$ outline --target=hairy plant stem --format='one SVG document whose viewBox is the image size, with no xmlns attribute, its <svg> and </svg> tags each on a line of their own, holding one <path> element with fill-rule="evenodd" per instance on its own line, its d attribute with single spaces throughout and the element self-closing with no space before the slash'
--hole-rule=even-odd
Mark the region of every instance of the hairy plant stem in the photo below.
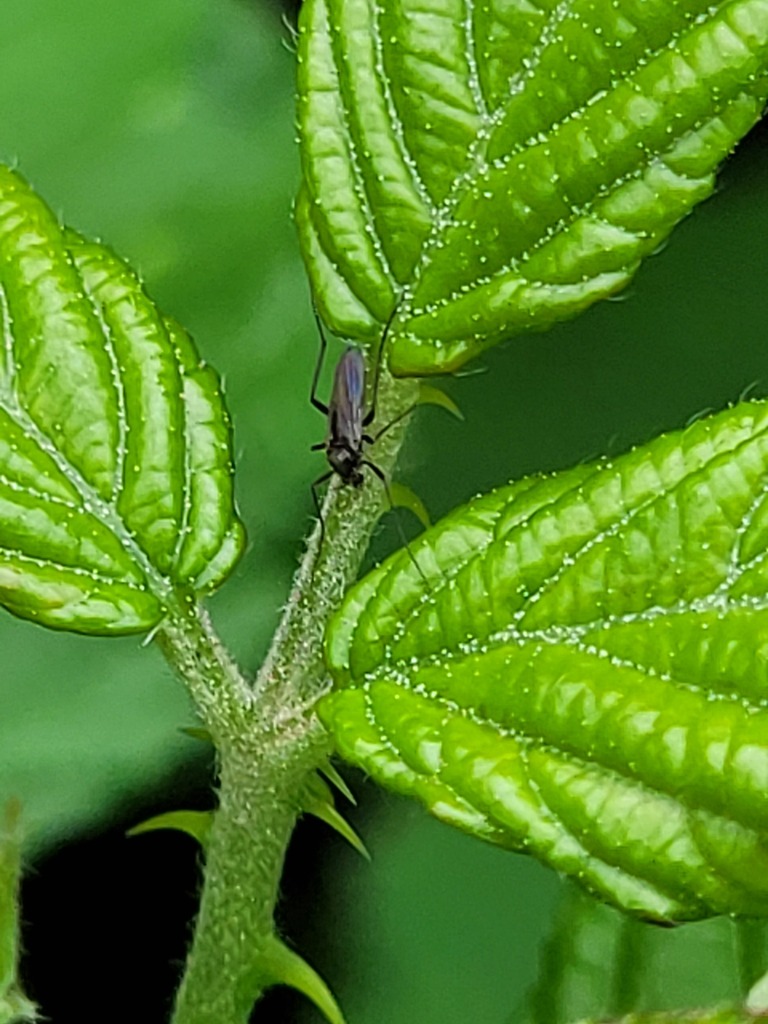
<svg viewBox="0 0 768 1024">
<path fill-rule="evenodd" d="M 302 789 L 308 777 L 329 756 L 328 742 L 313 709 L 328 684 L 321 651 L 325 625 L 355 576 L 386 501 L 381 483 L 370 475 L 359 491 L 332 481 L 323 508 L 324 531 L 315 526 L 265 662 L 252 685 L 247 681 L 219 642 L 204 612 L 194 602 L 184 606 L 166 622 L 156 638 L 169 661 L 184 679 L 216 744 L 219 760 L 219 804 L 207 848 L 204 884 L 195 932 L 172 1019 L 173 1024 L 247 1024 L 253 1004 L 269 985 L 282 981 L 274 959 L 274 912 L 286 849 L 301 806 Z M 380 382 L 376 429 L 399 417 L 418 397 L 414 382 L 397 382 L 384 373 Z M 406 431 L 407 417 L 383 435 L 375 450 L 376 463 L 388 475 L 393 468 Z"/>
</svg>

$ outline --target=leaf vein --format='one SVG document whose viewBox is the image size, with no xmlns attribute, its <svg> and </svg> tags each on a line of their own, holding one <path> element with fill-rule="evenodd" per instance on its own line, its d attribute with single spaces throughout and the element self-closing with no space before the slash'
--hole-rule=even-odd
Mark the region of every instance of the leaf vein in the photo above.
<svg viewBox="0 0 768 1024">
<path fill-rule="evenodd" d="M 185 389 L 188 377 L 182 351 L 174 338 L 174 332 L 167 320 L 164 325 L 168 336 L 170 347 L 176 361 L 181 387 L 182 439 L 183 445 L 182 468 L 182 505 L 180 522 L 171 563 L 175 568 L 179 565 L 183 548 L 190 530 L 190 524 L 193 500 L 191 452 L 192 442 L 191 419 L 189 405 L 186 399 Z"/>
<path fill-rule="evenodd" d="M 110 501 L 116 505 L 123 490 L 125 481 L 125 466 L 128 428 L 126 407 L 125 388 L 122 371 L 117 355 L 113 331 L 105 317 L 100 303 L 86 278 L 79 270 L 69 248 L 65 252 L 74 272 L 77 276 L 82 293 L 88 302 L 94 317 L 99 325 L 104 346 L 111 368 L 110 376 L 115 399 L 118 431 L 114 476 Z"/>
<path fill-rule="evenodd" d="M 674 484 L 665 486 L 661 481 L 658 490 L 630 509 L 622 508 L 624 515 L 619 515 L 603 529 L 588 537 L 582 545 L 568 555 L 568 561 L 563 561 L 556 571 L 545 579 L 537 590 L 527 598 L 517 615 L 521 619 L 550 591 L 556 587 L 565 574 L 573 570 L 578 562 L 594 548 L 618 535 L 620 531 L 624 531 L 637 517 L 673 495 L 685 484 L 699 477 L 705 484 L 712 463 L 720 459 L 727 453 L 730 459 L 734 461 L 740 452 L 754 444 L 757 438 L 768 436 L 768 425 L 728 450 L 714 452 L 700 463 L 681 474 Z M 575 488 L 560 496 L 553 507 L 561 504 L 567 507 L 566 498 L 596 476 L 599 469 L 599 463 L 594 473 Z M 711 600 L 726 583 L 727 578 L 704 599 Z M 540 514 L 538 509 L 534 516 Z"/>
<path fill-rule="evenodd" d="M 474 98 L 477 111 L 483 121 L 488 121 L 490 117 L 490 103 L 483 90 L 482 79 L 479 72 L 479 66 L 482 55 L 478 49 L 478 42 L 475 27 L 475 0 L 465 0 L 466 16 L 464 22 L 465 35 L 467 40 L 466 53 L 469 70 L 469 89 Z"/>
<path fill-rule="evenodd" d="M 55 445 L 49 437 L 15 400 L 0 397 L 0 407 L 27 435 L 38 448 L 51 459 L 82 498 L 82 507 L 91 511 L 105 527 L 109 529 L 152 586 L 153 591 L 162 600 L 166 599 L 170 589 L 170 583 L 156 568 L 143 550 L 129 533 L 113 506 L 102 499 L 96 491 Z"/>
<path fill-rule="evenodd" d="M 350 113 L 352 105 L 348 102 L 341 102 L 338 106 L 338 117 L 346 140 L 353 185 L 353 190 L 367 224 L 372 225 L 375 221 L 356 140 L 352 126 Z M 333 24 L 333 20 L 328 15 L 327 22 L 330 47 L 339 93 L 343 96 L 347 90 L 344 84 L 343 66 L 344 60 L 342 42 L 339 28 Z M 381 241 L 372 231 L 370 236 L 375 256 L 379 262 L 380 268 L 392 287 L 396 288 L 396 279 L 391 265 Z M 368 309 L 367 298 L 358 291 L 357 274 L 346 275 L 347 284 Z"/>
<path fill-rule="evenodd" d="M 438 244 L 446 223 L 450 222 L 458 205 L 488 166 L 485 155 L 494 138 L 494 130 L 506 116 L 507 104 L 501 104 L 491 115 L 486 131 L 480 132 L 469 153 L 467 170 L 456 178 L 450 191 L 438 208 L 430 234 L 424 243 L 421 256 L 414 268 L 412 289 L 429 265 L 431 252 Z M 640 178 L 656 160 L 663 159 L 685 135 L 699 130 L 706 123 L 719 116 L 731 97 L 721 92 L 720 101 L 714 112 L 671 137 L 671 144 L 663 150 L 645 151 L 643 161 L 629 173 L 606 183 L 587 204 L 571 206 L 571 216 L 560 220 L 552 229 L 526 250 L 526 258 L 538 251 L 582 217 L 588 216 L 598 203 L 624 184 Z M 516 158 L 534 146 L 550 140 L 563 125 L 580 117 L 601 96 L 600 92 L 592 95 L 588 100 L 548 126 L 546 134 L 536 135 L 512 147 L 501 160 L 495 160 L 492 165 L 502 171 Z M 629 81 L 638 70 L 674 48 L 695 25 L 687 23 L 665 40 L 664 45 L 642 52 L 634 64 L 624 69 L 612 82 L 612 86 Z M 547 22 L 542 27 L 541 40 L 561 22 L 563 16 L 568 14 L 569 0 L 565 0 L 551 12 Z M 519 73 L 521 84 L 533 74 L 533 65 L 538 66 L 549 42 L 545 41 L 533 50 L 532 67 Z M 508 265 L 486 279 L 475 281 L 475 286 L 505 275 L 518 261 L 512 260 Z M 437 305 L 447 305 L 461 296 L 461 290 L 454 290 Z M 737 81 L 732 87 L 732 94 L 738 94 L 742 89 Z M 715 11 L 727 4 L 725 0 L 715 4 Z M 531 278 L 524 278 L 533 284 L 546 284 Z M 413 313 L 429 312 L 431 307 L 423 310 L 413 309 Z M 637 237 L 638 232 L 629 232 Z"/>
<path fill-rule="evenodd" d="M 82 577 L 107 586 L 118 584 L 138 593 L 146 593 L 147 587 L 142 583 L 137 583 L 121 576 L 110 576 L 99 572 L 93 569 L 87 569 L 77 565 L 68 565 L 49 559 L 30 555 L 18 549 L 6 548 L 0 544 L 0 559 L 10 563 L 13 560 L 39 568 L 53 571 L 62 575 L 69 574 Z"/>
<path fill-rule="evenodd" d="M 13 355 L 14 338 L 11 312 L 5 287 L 0 281 L 0 324 L 2 328 L 4 363 L 5 386 L 9 391 L 13 390 L 15 374 L 15 363 Z"/>
<path fill-rule="evenodd" d="M 419 171 L 417 163 L 407 143 L 404 125 L 391 85 L 391 79 L 386 70 L 385 49 L 381 26 L 382 6 L 374 2 L 372 14 L 374 49 L 376 57 L 376 69 L 382 88 L 385 103 L 390 120 L 390 127 L 411 178 L 411 184 L 425 206 L 434 215 L 435 210 L 434 201 Z"/>
</svg>

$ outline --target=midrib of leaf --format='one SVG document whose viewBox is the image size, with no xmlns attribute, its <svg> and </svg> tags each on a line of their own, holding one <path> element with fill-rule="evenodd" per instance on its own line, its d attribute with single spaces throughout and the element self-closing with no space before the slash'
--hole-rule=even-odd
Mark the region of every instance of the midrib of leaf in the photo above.
<svg viewBox="0 0 768 1024">
<path fill-rule="evenodd" d="M 644 664 L 618 657 L 603 650 L 595 643 L 585 643 L 589 631 L 580 630 L 556 635 L 553 631 L 527 634 L 511 632 L 491 638 L 482 645 L 467 644 L 462 650 L 426 658 L 418 665 L 418 674 L 433 672 L 449 679 L 451 671 L 458 664 L 484 658 L 495 653 L 501 657 L 524 647 L 527 668 L 535 672 L 537 659 L 555 647 L 565 655 L 574 652 L 598 663 L 610 659 L 611 666 L 641 675 L 652 682 L 681 688 L 679 692 L 707 698 L 713 697 L 711 688 L 700 683 L 679 679 L 667 674 L 663 676 Z M 418 687 L 412 687 L 406 667 L 396 664 L 383 668 L 360 683 L 360 690 L 370 697 L 372 689 L 383 681 L 394 686 L 401 685 L 428 701 L 430 705 L 453 714 L 458 710 L 456 700 L 449 686 L 444 694 L 436 685 L 426 690 L 420 679 Z M 567 735 L 559 736 L 556 745 L 545 727 L 538 728 L 516 716 L 513 735 L 518 742 L 539 744 L 543 741 L 550 744 L 552 750 L 579 758 L 587 766 L 583 748 L 570 741 Z M 610 765 L 601 759 L 600 764 L 609 768 L 629 781 L 647 784 L 647 776 L 631 767 L 626 758 L 626 751 L 621 747 Z M 482 717 L 476 715 L 475 720 L 493 728 L 502 736 L 509 735 L 511 726 L 491 713 L 486 706 Z M 747 713 L 764 710 L 764 704 L 738 694 L 739 707 Z M 725 706 L 731 704 L 735 696 L 718 694 Z M 396 749 L 394 741 L 388 740 L 392 750 Z M 473 714 L 465 708 L 465 712 L 471 720 Z M 653 707 L 653 699 L 649 696 L 648 704 Z M 757 610 L 765 610 L 764 604 Z"/>
<path fill-rule="evenodd" d="M 701 23 L 707 18 L 713 18 L 718 10 L 730 5 L 734 0 L 719 0 L 704 7 L 699 0 L 678 0 L 674 5 L 656 3 L 656 7 L 663 6 L 667 26 L 671 18 L 680 17 L 679 27 L 670 33 L 665 30 L 660 45 L 637 50 L 635 60 L 621 66 L 621 59 L 632 47 L 615 49 L 611 63 L 604 64 L 602 82 L 591 79 L 589 93 L 577 100 L 575 107 L 569 102 L 564 104 L 559 117 L 544 126 L 553 132 L 566 119 L 579 118 L 593 102 L 599 101 L 608 90 L 628 81 L 641 64 L 650 64 L 665 52 L 674 50 L 684 35 L 693 30 L 697 21 Z M 578 4 L 571 0 L 562 0 L 552 4 L 546 20 L 541 27 L 538 41 L 533 45 L 524 66 L 512 74 L 509 81 L 509 100 L 494 109 L 492 116 L 492 126 L 496 127 L 504 121 L 514 100 L 525 91 L 526 83 L 533 80 L 541 69 L 545 58 L 558 41 L 558 33 L 568 20 L 573 20 Z M 526 149 L 535 140 L 531 136 L 510 149 L 504 147 L 504 157 L 509 160 Z M 481 151 L 486 155 L 493 139 L 489 137 L 487 145 L 482 146 Z M 570 95 L 564 91 L 564 96 L 570 101 Z M 648 15 L 643 26 L 648 26 Z"/>
<path fill-rule="evenodd" d="M 13 358 L 13 338 L 11 328 L 10 314 L 6 292 L 2 282 L 0 282 L 0 327 L 2 331 L 3 345 L 3 371 L 0 381 L 0 387 L 3 381 L 9 388 L 12 384 L 15 368 Z"/>
<path fill-rule="evenodd" d="M 313 89 L 315 101 L 318 93 L 325 113 L 327 107 L 332 107 L 343 128 L 348 160 L 341 160 L 336 184 L 338 193 L 344 192 L 345 205 L 349 206 L 347 192 L 360 203 L 363 210 L 363 217 L 371 217 L 367 193 L 361 188 L 362 176 L 356 164 L 356 148 L 350 144 L 350 135 L 347 112 L 336 101 L 339 79 L 338 67 L 333 51 L 333 40 L 327 9 L 322 1 L 304 9 L 312 19 L 307 29 L 308 56 L 304 64 L 299 64 L 299 75 L 303 71 L 312 84 L 306 88 Z M 360 232 L 360 224 L 356 222 L 353 237 L 355 249 L 348 248 L 345 264 L 354 262 L 367 267 L 373 264 L 371 287 L 374 293 L 378 290 L 379 278 L 387 285 L 386 264 L 371 238 Z M 330 210 L 327 227 L 324 221 L 316 222 L 310 201 L 308 212 L 317 233 L 320 251 L 333 253 L 331 260 L 339 256 L 334 240 L 339 231 L 336 224 L 336 209 Z M 357 301 L 364 305 L 366 288 L 361 289 L 354 275 L 349 275 L 349 288 Z M 315 134 L 307 138 L 307 147 L 315 157 L 321 142 Z M 334 136 L 321 150 L 324 158 L 330 150 L 336 153 L 338 141 Z M 387 287 L 387 291 L 391 295 L 391 288 Z"/>
<path fill-rule="evenodd" d="M 153 592 L 162 601 L 166 600 L 172 591 L 169 581 L 159 573 L 148 555 L 132 536 L 115 508 L 124 481 L 126 420 L 123 383 L 110 327 L 106 322 L 98 302 L 90 291 L 85 275 L 77 271 L 74 258 L 63 247 L 73 276 L 77 280 L 80 298 L 87 302 L 90 315 L 99 326 L 101 342 L 111 364 L 111 379 L 118 431 L 118 438 L 111 501 L 105 500 L 19 402 L 16 389 L 17 367 L 12 307 L 5 285 L 0 281 L 0 319 L 3 334 L 6 370 L 0 382 L 0 407 L 28 439 L 32 440 L 39 451 L 49 458 L 80 498 L 80 504 L 69 506 L 85 515 L 92 515 L 110 530 L 127 556 L 131 565 L 139 568 Z M 18 561 L 49 567 L 54 570 L 84 576 L 108 584 L 117 580 L 130 588 L 142 590 L 141 581 L 126 578 L 126 566 L 121 567 L 113 578 L 91 567 L 86 568 L 39 557 L 31 558 L 19 550 L 12 553 Z M 5 214 L 13 226 L 10 231 L 19 234 L 27 227 L 21 211 L 24 192 L 18 188 L 18 195 L 11 199 Z M 35 231 L 41 232 L 41 224 L 35 224 Z M 46 479 L 45 471 L 41 470 L 41 479 Z"/>
</svg>

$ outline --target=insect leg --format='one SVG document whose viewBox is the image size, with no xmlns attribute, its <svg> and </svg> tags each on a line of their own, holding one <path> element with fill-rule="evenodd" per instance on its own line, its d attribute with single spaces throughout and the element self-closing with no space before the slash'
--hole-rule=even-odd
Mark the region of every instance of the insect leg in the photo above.
<svg viewBox="0 0 768 1024">
<path fill-rule="evenodd" d="M 325 473 L 315 480 L 311 485 L 311 492 L 320 525 L 320 543 L 318 547 L 318 551 L 322 546 L 325 536 L 325 525 L 320 501 L 317 488 L 330 479 L 333 474 L 332 470 Z"/>
<path fill-rule="evenodd" d="M 319 315 L 313 305 L 313 311 L 319 332 L 321 341 L 321 348 L 315 368 L 311 388 L 310 403 L 324 415 L 328 415 L 329 410 L 327 405 L 317 398 L 316 392 L 327 346 L 327 341 Z"/>
<path fill-rule="evenodd" d="M 364 459 L 360 464 L 371 469 L 383 485 L 391 507 L 394 507 L 392 503 L 388 481 L 383 471 L 379 466 L 369 460 Z"/>
<path fill-rule="evenodd" d="M 387 432 L 394 426 L 410 415 L 418 407 L 419 403 L 417 402 L 412 405 L 395 417 L 379 430 L 368 443 L 375 443 Z"/>
<path fill-rule="evenodd" d="M 383 484 L 390 509 L 395 513 L 395 519 L 399 536 L 404 547 L 407 551 L 410 559 L 419 574 L 427 589 L 427 591 L 431 593 L 432 588 L 422 569 L 414 556 L 404 532 L 393 501 L 389 483 L 383 471 L 374 463 L 369 460 L 362 460 L 362 465 L 368 467 L 377 477 Z"/>
<path fill-rule="evenodd" d="M 403 296 L 401 295 L 395 304 L 384 326 L 380 343 L 378 347 L 374 375 L 371 405 L 363 420 L 363 426 L 367 426 L 371 424 L 375 418 L 375 414 L 377 402 L 382 362 L 385 345 L 391 326 L 402 304 Z"/>
</svg>

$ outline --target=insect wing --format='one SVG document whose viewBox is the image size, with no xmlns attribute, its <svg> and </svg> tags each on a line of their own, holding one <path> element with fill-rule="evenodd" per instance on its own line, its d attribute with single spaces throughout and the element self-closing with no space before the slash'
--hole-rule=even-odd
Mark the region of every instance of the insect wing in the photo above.
<svg viewBox="0 0 768 1024">
<path fill-rule="evenodd" d="M 354 348 L 348 348 L 341 357 L 335 370 L 333 388 L 329 408 L 330 440 L 344 443 L 357 452 L 361 447 L 363 428 L 363 406 L 365 394 L 365 364 L 361 352 Z"/>
</svg>

